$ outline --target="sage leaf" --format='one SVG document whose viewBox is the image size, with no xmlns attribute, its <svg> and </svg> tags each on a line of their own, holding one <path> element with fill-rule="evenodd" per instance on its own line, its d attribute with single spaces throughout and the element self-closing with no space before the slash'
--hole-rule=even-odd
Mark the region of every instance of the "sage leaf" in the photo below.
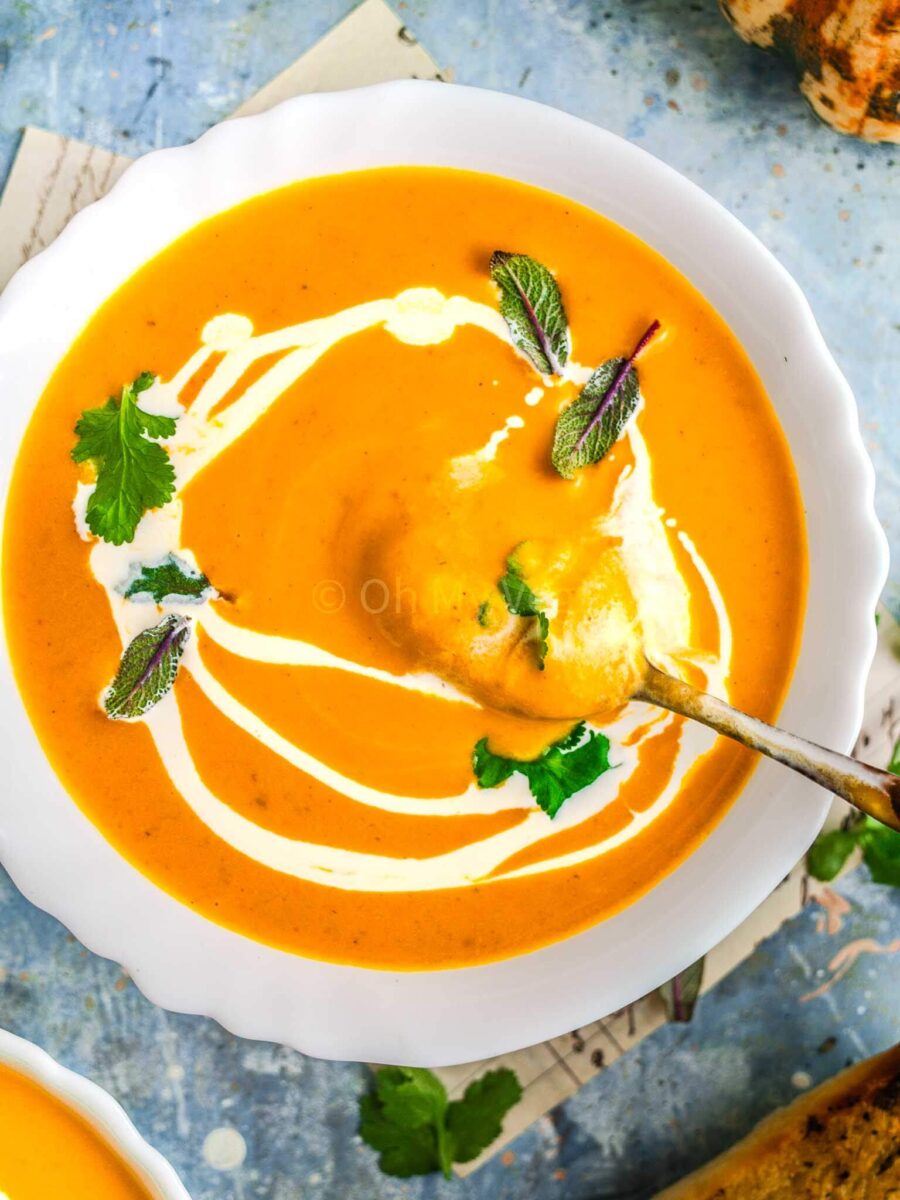
<svg viewBox="0 0 900 1200">
<path fill-rule="evenodd" d="M 605 409 L 600 422 L 590 427 L 598 407 L 602 403 L 625 360 L 612 358 L 595 370 L 579 396 L 560 414 L 555 428 L 551 459 L 552 464 L 563 478 L 572 479 L 576 470 L 599 462 L 608 452 L 621 435 L 639 403 L 640 395 L 636 371 L 631 369 L 618 389 L 615 399 Z"/>
<path fill-rule="evenodd" d="M 497 250 L 492 255 L 490 262 L 490 276 L 500 289 L 500 312 L 508 327 L 514 344 L 542 375 L 559 374 L 568 359 L 569 343 L 568 325 L 560 291 L 554 276 L 545 266 L 526 255 Z"/>
<path fill-rule="evenodd" d="M 705 961 L 702 957 L 657 989 L 658 993 L 663 1001 L 669 1021 L 686 1023 L 691 1020 L 699 996 L 703 978 Z"/>
<path fill-rule="evenodd" d="M 190 633 L 189 619 L 176 614 L 169 614 L 155 626 L 138 634 L 124 650 L 115 676 L 102 698 L 103 707 L 110 719 L 135 719 L 141 717 L 167 695 L 174 683 L 184 648 Z"/>
<path fill-rule="evenodd" d="M 151 600 L 161 604 L 168 598 L 199 603 L 217 594 L 206 576 L 192 567 L 184 560 L 170 553 L 165 559 L 154 565 L 140 564 L 126 583 L 123 594 L 126 599 L 139 600 Z"/>
<path fill-rule="evenodd" d="M 576 470 L 599 462 L 609 451 L 621 435 L 637 408 L 641 398 L 635 360 L 660 328 L 660 323 L 654 320 L 644 333 L 628 357 L 609 359 L 594 371 L 578 398 L 561 413 L 557 421 L 550 461 L 561 476 L 571 480 Z"/>
</svg>

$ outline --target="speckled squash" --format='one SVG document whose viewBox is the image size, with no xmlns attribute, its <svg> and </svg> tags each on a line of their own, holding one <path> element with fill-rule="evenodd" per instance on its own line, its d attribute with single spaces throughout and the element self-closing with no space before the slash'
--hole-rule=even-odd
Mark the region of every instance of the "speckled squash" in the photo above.
<svg viewBox="0 0 900 1200">
<path fill-rule="evenodd" d="M 679 1183 L 657 1195 L 655 1200 L 828 1200 L 892 1200 L 900 1194 L 900 1155 L 896 1152 L 900 1135 L 900 1045 L 850 1067 L 766 1118 L 742 1141 Z"/>
<path fill-rule="evenodd" d="M 795 62 L 800 78 L 800 88 L 817 114 L 836 131 L 874 142 L 900 142 L 900 0 L 719 0 L 723 11 L 743 40 L 780 53 Z"/>
</svg>

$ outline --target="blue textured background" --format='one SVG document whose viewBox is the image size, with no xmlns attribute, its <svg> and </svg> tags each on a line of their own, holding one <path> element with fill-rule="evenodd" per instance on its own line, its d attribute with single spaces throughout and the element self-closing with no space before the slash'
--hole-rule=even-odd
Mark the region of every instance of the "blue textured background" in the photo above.
<svg viewBox="0 0 900 1200">
<path fill-rule="evenodd" d="M 354 1135 L 356 1099 L 366 1080 L 362 1067 L 317 1062 L 281 1048 L 239 1041 L 207 1020 L 167 1015 L 144 1000 L 115 966 L 86 953 L 54 920 L 32 909 L 0 875 L 0 1022 L 101 1083 L 122 1101 L 141 1129 L 176 1165 L 196 1200 L 407 1197 L 641 1198 L 734 1140 L 759 1117 L 794 1094 L 797 1071 L 819 1079 L 900 1039 L 900 956 L 863 956 L 826 997 L 801 1004 L 799 998 L 820 982 L 838 945 L 857 936 L 886 942 L 900 934 L 900 896 L 858 872 L 841 882 L 853 908 L 838 940 L 816 932 L 816 912 L 805 910 L 701 1002 L 693 1026 L 664 1028 L 518 1140 L 509 1154 L 464 1183 L 386 1181 Z M 710 0 L 441 0 L 395 7 L 441 65 L 452 64 L 456 80 L 520 93 L 572 111 L 631 138 L 700 183 L 753 229 L 799 280 L 859 400 L 864 435 L 878 472 L 878 509 L 900 561 L 900 439 L 895 381 L 900 375 L 900 245 L 896 230 L 899 148 L 867 147 L 831 134 L 808 114 L 785 67 L 736 40 Z M 38 124 L 130 155 L 193 139 L 286 65 L 354 6 L 346 0 L 224 0 L 202 3 L 166 0 L 0 0 L 0 177 L 11 163 L 22 124 Z M 245 1163 L 231 1172 L 206 1165 L 201 1148 L 208 1133 L 225 1125 L 238 1129 L 248 1144 Z M 900 611 L 897 574 L 889 602 Z"/>
</svg>

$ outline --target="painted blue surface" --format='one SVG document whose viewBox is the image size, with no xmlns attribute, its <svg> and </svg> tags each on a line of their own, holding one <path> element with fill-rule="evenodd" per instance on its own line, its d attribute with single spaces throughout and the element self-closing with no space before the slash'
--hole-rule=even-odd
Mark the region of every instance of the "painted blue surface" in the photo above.
<svg viewBox="0 0 900 1200">
<path fill-rule="evenodd" d="M 279 1047 L 236 1039 L 207 1019 L 167 1014 L 146 1001 L 115 965 L 89 954 L 56 921 L 34 909 L 0 875 L 0 1025 L 35 1041 L 67 1065 L 90 1076 L 120 1099 L 144 1135 L 170 1158 L 196 1200 L 295 1200 L 307 1197 L 349 1200 L 458 1197 L 462 1200 L 638 1200 L 735 1140 L 766 1112 L 797 1095 L 798 1071 L 819 1082 L 841 1067 L 900 1041 L 900 955 L 864 956 L 825 996 L 803 1002 L 800 998 L 831 977 L 827 966 L 840 946 L 860 936 L 885 944 L 900 934 L 900 893 L 871 884 L 859 870 L 840 884 L 852 907 L 839 936 L 817 932 L 820 910 L 811 905 L 700 1001 L 691 1026 L 668 1026 L 649 1038 L 512 1144 L 512 1162 L 497 1158 L 465 1182 L 431 1179 L 406 1183 L 381 1177 L 372 1154 L 355 1136 L 357 1098 L 368 1081 L 365 1067 L 321 1062 Z M 246 1161 L 234 1171 L 216 1171 L 204 1161 L 203 1144 L 211 1130 L 236 1128 L 248 1144 Z"/>
<path fill-rule="evenodd" d="M 816 932 L 816 910 L 805 910 L 701 1002 L 693 1026 L 662 1029 L 517 1141 L 511 1163 L 496 1161 L 465 1183 L 387 1181 L 354 1136 L 356 1100 L 366 1078 L 362 1067 L 317 1062 L 280 1048 L 236 1040 L 208 1020 L 167 1015 L 144 1000 L 116 967 L 85 952 L 55 921 L 30 907 L 0 875 L 0 1021 L 101 1083 L 122 1101 L 145 1135 L 173 1160 L 196 1200 L 405 1197 L 527 1198 L 642 1197 L 731 1142 L 774 1105 L 792 1097 L 803 1072 L 818 1081 L 845 1063 L 900 1040 L 900 956 L 863 956 L 823 999 L 799 1000 L 823 980 L 838 945 L 863 936 L 885 943 L 900 934 L 900 894 L 868 884 L 861 870 L 841 882 L 852 907 L 839 938 Z M 456 80 L 517 92 L 557 105 L 632 138 L 704 186 L 755 231 L 800 281 L 859 400 L 865 437 L 879 476 L 879 509 L 900 561 L 900 440 L 896 380 L 900 375 L 900 241 L 892 224 L 897 208 L 897 148 L 871 148 L 838 138 L 810 117 L 785 68 L 735 40 L 710 0 L 600 0 L 418 0 L 397 9 L 441 64 L 453 64 Z M 0 175 L 10 164 L 22 124 L 36 123 L 131 155 L 194 138 L 298 55 L 353 6 L 345 0 L 223 0 L 201 4 L 163 0 L 0 0 Z M 249 1147 L 242 1167 L 217 1172 L 204 1161 L 203 1140 L 222 1125 L 237 1128 Z M 891 604 L 900 609 L 897 574 Z"/>
</svg>

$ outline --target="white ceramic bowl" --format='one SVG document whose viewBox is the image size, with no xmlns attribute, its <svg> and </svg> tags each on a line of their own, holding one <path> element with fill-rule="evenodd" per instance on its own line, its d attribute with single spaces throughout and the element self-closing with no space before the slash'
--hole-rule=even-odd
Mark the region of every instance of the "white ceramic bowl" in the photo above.
<svg viewBox="0 0 900 1200">
<path fill-rule="evenodd" d="M 861 719 L 864 682 L 875 644 L 874 608 L 886 575 L 886 545 L 873 511 L 873 471 L 862 446 L 854 403 L 797 286 L 764 247 L 716 202 L 665 165 L 616 136 L 553 109 L 510 96 L 454 86 L 404 81 L 356 91 L 300 97 L 265 114 L 221 124 L 191 146 L 152 153 L 130 168 L 108 196 L 77 216 L 56 243 L 20 271 L 0 301 L 0 374 L 4 380 L 0 433 L 0 478 L 7 477 L 28 417 L 55 365 L 100 303 L 142 264 L 192 225 L 251 196 L 306 177 L 389 164 L 445 165 L 490 172 L 550 189 L 598 210 L 643 238 L 679 268 L 721 313 L 747 349 L 777 409 L 791 447 L 805 500 L 810 552 L 810 596 L 801 652 L 782 718 L 787 727 L 838 749 L 849 751 Z M 16 692 L 5 648 L 0 666 L 0 745 L 8 783 L 0 798 L 0 854 L 19 887 L 32 901 L 60 918 L 91 949 L 125 964 L 144 993 L 164 1007 L 213 1016 L 239 1035 L 280 1041 L 317 1056 L 435 1065 L 482 1058 L 577 1028 L 642 996 L 707 951 L 767 896 L 804 853 L 823 822 L 829 799 L 823 791 L 772 763 L 762 763 L 727 816 L 688 860 L 626 911 L 554 946 L 499 963 L 443 972 L 395 973 L 324 964 L 272 949 L 215 925 L 168 897 L 117 855 L 64 792 L 39 748 Z"/>
<path fill-rule="evenodd" d="M 0 1062 L 34 1081 L 80 1115 L 131 1169 L 156 1200 L 191 1200 L 172 1167 L 159 1153 L 145 1142 L 120 1105 L 106 1092 L 90 1080 L 62 1066 L 35 1044 L 0 1029 Z"/>
</svg>

